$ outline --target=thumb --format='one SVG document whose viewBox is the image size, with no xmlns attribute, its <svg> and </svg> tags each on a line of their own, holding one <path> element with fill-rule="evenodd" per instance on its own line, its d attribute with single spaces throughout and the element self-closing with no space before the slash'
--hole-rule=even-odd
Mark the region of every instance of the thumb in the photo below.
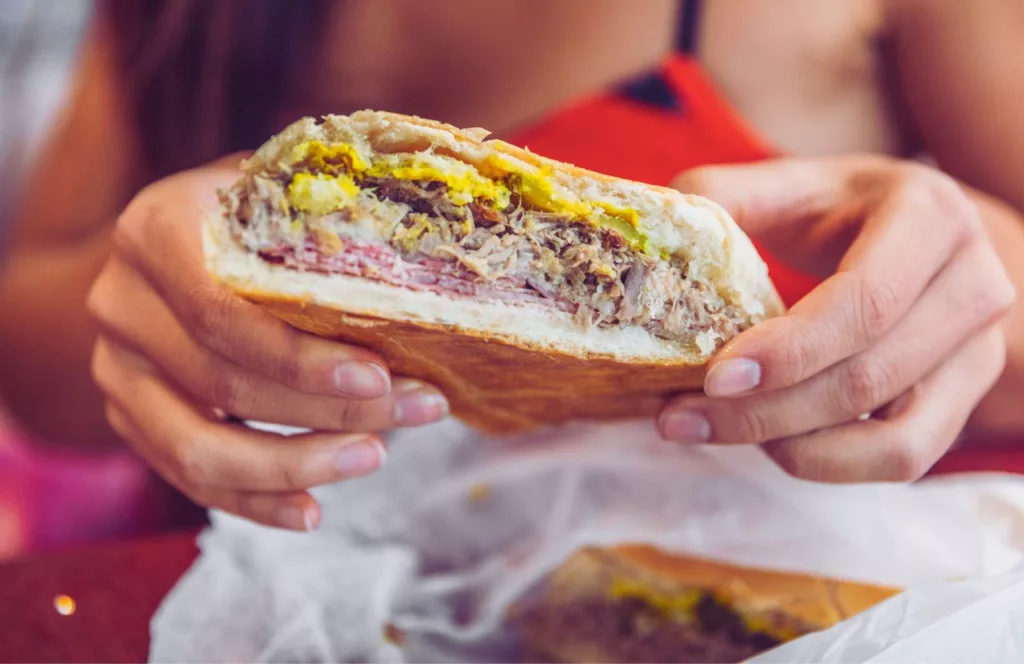
<svg viewBox="0 0 1024 664">
<path fill-rule="evenodd" d="M 786 236 L 803 232 L 806 227 L 834 207 L 848 187 L 851 172 L 865 173 L 866 164 L 850 163 L 850 159 L 777 159 L 750 164 L 699 167 L 682 173 L 673 181 L 672 186 L 683 193 L 700 195 L 713 201 L 725 208 L 745 232 L 756 238 L 778 240 L 780 234 Z"/>
</svg>

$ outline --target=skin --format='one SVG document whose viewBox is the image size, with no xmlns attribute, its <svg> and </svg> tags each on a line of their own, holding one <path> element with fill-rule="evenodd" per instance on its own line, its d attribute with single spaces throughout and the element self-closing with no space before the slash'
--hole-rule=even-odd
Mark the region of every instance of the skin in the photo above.
<svg viewBox="0 0 1024 664">
<path fill-rule="evenodd" d="M 669 439 L 691 442 L 764 443 L 769 454 L 789 473 L 806 479 L 835 482 L 908 481 L 921 477 L 962 432 L 976 405 L 994 385 L 1005 367 L 1006 341 L 1000 322 L 1014 302 L 1015 290 L 985 232 L 978 206 L 949 178 L 922 166 L 873 157 L 851 157 L 825 160 L 788 160 L 742 168 L 704 169 L 685 174 L 676 186 L 702 192 L 722 202 L 751 235 L 764 238 L 788 263 L 827 278 L 784 316 L 770 320 L 733 339 L 712 362 L 705 384 L 705 396 L 680 398 L 660 418 L 661 431 Z"/>
<path fill-rule="evenodd" d="M 704 396 L 689 396 L 670 403 L 658 421 L 666 438 L 692 442 L 761 442 L 785 469 L 801 477 L 827 481 L 916 479 L 947 449 L 968 422 L 977 430 L 1019 438 L 1024 420 L 1015 402 L 1024 386 L 1024 321 L 1013 288 L 1024 282 L 1024 225 L 1017 212 L 1023 203 L 1024 130 L 1008 115 L 1023 102 L 1014 45 L 1024 23 L 1017 0 L 979 0 L 967 12 L 957 0 L 867 0 L 824 11 L 816 0 L 779 0 L 778 4 L 717 0 L 705 3 L 700 56 L 715 83 L 756 129 L 796 158 L 757 165 L 700 169 L 680 176 L 676 186 L 723 202 L 744 228 L 796 264 L 830 278 L 787 315 L 739 336 L 713 361 Z M 381 360 L 364 351 L 307 337 L 214 288 L 203 273 L 198 241 L 199 209 L 238 174 L 221 163 L 174 176 L 134 194 L 138 151 L 101 33 L 86 52 L 81 87 L 30 183 L 0 286 L 0 361 L 11 367 L 2 386 L 19 418 L 42 435 L 94 444 L 119 435 L 196 501 L 277 526 L 309 529 L 320 515 L 306 488 L 373 471 L 382 461 L 383 443 L 370 433 L 443 417 L 444 399 L 432 388 L 387 376 Z M 599 0 L 429 3 L 361 0 L 340 4 L 310 87 L 294 97 L 287 116 L 366 105 L 416 113 L 501 131 L 654 62 L 669 48 L 674 2 Z M 317 432 L 287 442 L 222 420 L 223 413 L 312 427 Z M 925 147 L 949 175 L 903 160 Z M 515 26 L 507 30 L 480 30 L 481 25 Z"/>
</svg>

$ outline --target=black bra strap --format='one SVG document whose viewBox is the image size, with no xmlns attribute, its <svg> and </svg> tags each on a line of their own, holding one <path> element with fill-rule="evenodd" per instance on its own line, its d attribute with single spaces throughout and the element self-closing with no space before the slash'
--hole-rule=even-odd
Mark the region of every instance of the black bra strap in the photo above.
<svg viewBox="0 0 1024 664">
<path fill-rule="evenodd" d="M 684 104 L 682 100 L 664 76 L 664 72 L 659 68 L 628 80 L 616 87 L 616 92 L 626 98 L 659 109 L 672 112 L 682 112 Z M 675 50 L 685 54 L 694 54 L 697 46 L 700 4 L 700 0 L 680 0 L 680 4 L 676 29 Z"/>
<path fill-rule="evenodd" d="M 676 36 L 676 49 L 680 52 L 687 54 L 696 54 L 698 46 L 701 0 L 681 0 Z"/>
</svg>

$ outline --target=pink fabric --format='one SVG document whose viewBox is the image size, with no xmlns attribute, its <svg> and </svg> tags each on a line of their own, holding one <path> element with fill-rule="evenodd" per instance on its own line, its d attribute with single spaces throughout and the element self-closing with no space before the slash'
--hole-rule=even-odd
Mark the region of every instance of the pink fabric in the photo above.
<svg viewBox="0 0 1024 664">
<path fill-rule="evenodd" d="M 32 444 L 0 423 L 0 560 L 31 550 L 46 549 L 130 532 L 146 521 L 152 511 L 151 504 L 144 499 L 147 494 L 150 476 L 144 464 L 126 452 L 84 454 L 46 449 Z"/>
</svg>

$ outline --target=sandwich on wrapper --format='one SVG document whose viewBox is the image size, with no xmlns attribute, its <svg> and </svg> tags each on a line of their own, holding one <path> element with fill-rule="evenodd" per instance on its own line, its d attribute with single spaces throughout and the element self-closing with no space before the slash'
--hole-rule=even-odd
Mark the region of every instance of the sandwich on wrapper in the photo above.
<svg viewBox="0 0 1024 664">
<path fill-rule="evenodd" d="M 456 417 L 489 433 L 510 433 L 580 419 L 616 419 L 652 416 L 667 395 L 701 386 L 708 360 L 732 336 L 783 310 L 764 263 L 747 237 L 721 207 L 704 198 L 583 170 L 486 137 L 485 130 L 457 128 L 429 120 L 383 112 L 365 111 L 346 116 L 301 119 L 273 138 L 242 164 L 242 179 L 221 194 L 222 212 L 209 218 L 204 231 L 208 269 L 215 280 L 304 331 L 374 349 L 386 359 L 393 373 L 429 381 L 445 393 Z"/>
<path fill-rule="evenodd" d="M 596 663 L 714 662 L 720 664 L 744 661 L 760 653 L 804 635 L 830 627 L 899 593 L 898 589 L 808 575 L 750 568 L 676 554 L 639 544 L 606 548 L 588 547 L 575 553 L 511 610 L 509 618 L 524 662 Z"/>
</svg>

